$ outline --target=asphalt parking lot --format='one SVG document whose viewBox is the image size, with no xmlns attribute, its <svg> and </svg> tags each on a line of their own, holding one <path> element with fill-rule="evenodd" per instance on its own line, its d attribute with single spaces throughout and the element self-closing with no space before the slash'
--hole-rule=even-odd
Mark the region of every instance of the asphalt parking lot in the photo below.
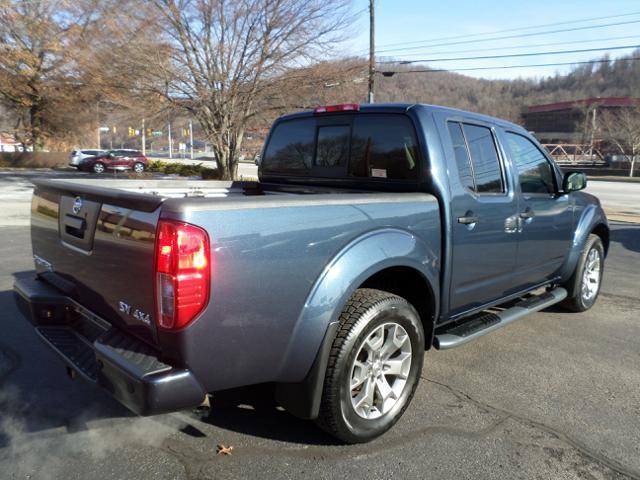
<svg viewBox="0 0 640 480">
<path fill-rule="evenodd" d="M 60 360 L 43 345 L 15 307 L 12 296 L 13 273 L 32 270 L 29 230 L 23 214 L 28 210 L 28 192 L 16 183 L 18 191 L 11 193 L 6 185 L 0 186 L 0 200 L 14 206 L 0 210 L 0 450 L 0 479 L 135 479 L 326 478 L 441 478 L 640 479 L 640 224 L 612 223 L 612 239 L 601 297 L 593 309 L 580 315 L 553 309 L 534 315 L 461 348 L 426 354 L 422 380 L 411 407 L 390 433 L 367 445 L 340 446 L 308 422 L 297 419 L 275 407 L 258 388 L 213 399 L 211 408 L 140 419 L 91 386 L 68 378 Z M 232 456 L 216 455 L 218 444 L 234 447 Z M 635 203 L 640 203 L 640 184 Z"/>
</svg>

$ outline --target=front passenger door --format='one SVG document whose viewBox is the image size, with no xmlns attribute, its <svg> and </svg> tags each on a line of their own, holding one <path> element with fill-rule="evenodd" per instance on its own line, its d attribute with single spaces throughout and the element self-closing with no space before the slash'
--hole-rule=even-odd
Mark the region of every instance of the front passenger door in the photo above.
<svg viewBox="0 0 640 480">
<path fill-rule="evenodd" d="M 568 195 L 560 192 L 559 177 L 555 167 L 538 146 L 529 138 L 523 134 L 506 131 L 505 138 L 518 181 L 519 198 L 518 205 L 520 228 L 516 266 L 515 284 L 525 286 L 531 286 L 553 277 L 562 265 L 570 247 L 573 229 L 573 214 Z"/>
</svg>

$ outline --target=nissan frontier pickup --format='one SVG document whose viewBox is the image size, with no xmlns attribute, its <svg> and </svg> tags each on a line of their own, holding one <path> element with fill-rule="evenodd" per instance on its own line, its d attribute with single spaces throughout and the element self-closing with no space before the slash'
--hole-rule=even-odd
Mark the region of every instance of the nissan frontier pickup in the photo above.
<svg viewBox="0 0 640 480">
<path fill-rule="evenodd" d="M 557 303 L 574 313 L 590 309 L 598 297 L 609 240 L 608 222 L 598 200 L 583 191 L 587 178 L 580 172 L 563 173 L 534 137 L 518 125 L 483 115 L 423 104 L 343 104 L 283 116 L 273 124 L 260 157 L 259 182 L 152 180 L 36 180 L 33 194 L 31 232 L 35 272 L 15 280 L 15 300 L 40 337 L 76 375 L 96 384 L 137 414 L 148 415 L 198 406 L 209 393 L 256 384 L 272 384 L 278 404 L 297 416 L 311 420 L 343 442 L 367 442 L 391 428 L 409 405 L 421 375 L 425 351 L 457 347 Z"/>
</svg>

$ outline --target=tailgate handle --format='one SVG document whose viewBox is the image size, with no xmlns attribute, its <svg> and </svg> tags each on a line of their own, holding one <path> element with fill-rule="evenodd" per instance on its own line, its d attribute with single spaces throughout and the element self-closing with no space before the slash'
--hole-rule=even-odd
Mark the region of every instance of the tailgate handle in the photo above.
<svg viewBox="0 0 640 480">
<path fill-rule="evenodd" d="M 67 214 L 66 213 L 64 222 L 65 228 L 66 233 L 75 237 L 82 239 L 84 238 L 84 233 L 86 229 L 86 223 L 85 219 L 71 215 Z"/>
</svg>

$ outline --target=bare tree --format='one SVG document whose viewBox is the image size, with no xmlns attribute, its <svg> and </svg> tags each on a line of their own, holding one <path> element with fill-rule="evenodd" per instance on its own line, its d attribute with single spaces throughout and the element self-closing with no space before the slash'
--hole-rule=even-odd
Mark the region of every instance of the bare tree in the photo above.
<svg viewBox="0 0 640 480">
<path fill-rule="evenodd" d="M 633 177 L 636 159 L 640 154 L 640 105 L 633 108 L 623 108 L 615 112 L 604 112 L 601 117 L 600 126 L 606 139 L 616 146 L 620 151 L 630 162 L 630 167 L 629 176 Z"/>
<path fill-rule="evenodd" d="M 316 58 L 325 57 L 334 47 L 340 33 L 350 22 L 350 0 L 149 0 L 148 4 L 155 8 L 161 19 L 160 25 L 169 50 L 166 57 L 156 57 L 150 65 L 154 73 L 154 80 L 161 78 L 165 84 L 160 91 L 156 84 L 149 86 L 175 105 L 187 111 L 197 119 L 203 132 L 211 143 L 218 163 L 221 178 L 230 179 L 236 177 L 238 156 L 249 121 L 258 113 L 259 99 L 280 93 L 289 70 L 309 63 Z"/>
<path fill-rule="evenodd" d="M 90 1 L 54 0 L 24 1 L 0 1 L 0 100 L 18 118 L 14 130 L 19 140 L 24 144 L 33 146 L 35 150 L 43 148 L 45 139 L 55 131 L 64 131 L 66 126 L 60 123 L 62 118 L 73 118 L 78 115 L 66 115 L 68 104 L 77 104 L 83 97 L 82 86 L 75 80 L 78 69 L 75 53 L 83 46 L 83 37 L 92 22 L 92 6 Z"/>
</svg>

